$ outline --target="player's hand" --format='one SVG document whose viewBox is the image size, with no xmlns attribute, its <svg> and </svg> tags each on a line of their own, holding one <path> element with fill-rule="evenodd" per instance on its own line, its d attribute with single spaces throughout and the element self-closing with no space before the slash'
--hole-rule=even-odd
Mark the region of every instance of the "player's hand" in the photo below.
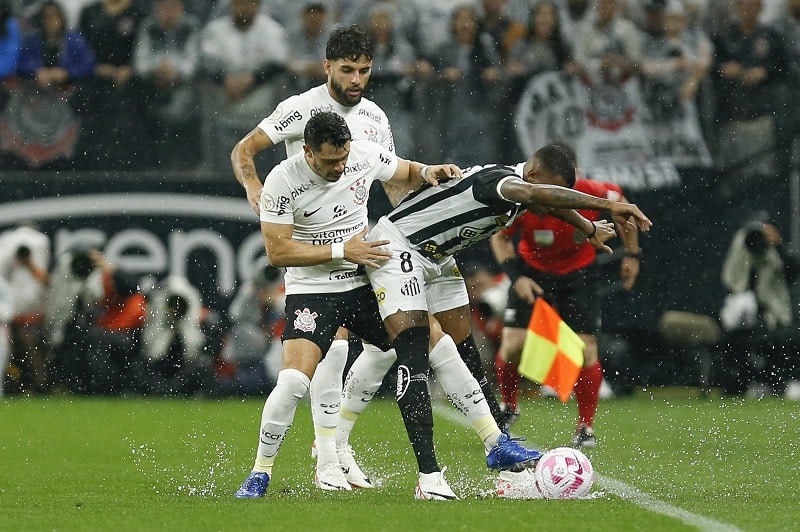
<svg viewBox="0 0 800 532">
<path fill-rule="evenodd" d="M 614 202 L 612 205 L 610 210 L 612 214 L 620 216 L 627 221 L 625 223 L 631 223 L 638 227 L 638 229 L 646 233 L 653 225 L 651 221 L 635 204 L 620 202 Z"/>
<path fill-rule="evenodd" d="M 541 296 L 544 292 L 540 285 L 530 278 L 525 276 L 520 276 L 514 283 L 513 287 L 518 296 L 527 302 L 533 304 L 537 296 Z"/>
<path fill-rule="evenodd" d="M 623 291 L 631 291 L 639 274 L 640 266 L 640 258 L 633 256 L 624 256 L 621 262 L 621 276 Z"/>
<path fill-rule="evenodd" d="M 595 227 L 595 232 L 593 236 L 586 239 L 599 251 L 610 254 L 614 251 L 604 243 L 617 235 L 613 223 L 606 220 L 600 220 L 592 223 Z"/>
<path fill-rule="evenodd" d="M 371 241 L 364 241 L 367 231 L 367 227 L 360 232 L 356 234 L 349 240 L 344 243 L 344 258 L 350 262 L 376 268 L 380 268 L 380 263 L 391 258 L 391 252 L 380 249 L 381 246 L 387 245 L 391 242 L 387 240 Z"/>
<path fill-rule="evenodd" d="M 428 183 L 436 187 L 440 182 L 444 182 L 456 178 L 463 178 L 463 171 L 457 165 L 451 164 L 442 164 L 440 165 L 431 165 L 427 167 L 422 177 Z"/>
<path fill-rule="evenodd" d="M 260 210 L 261 192 L 263 185 L 257 180 L 247 180 L 244 184 L 248 201 L 251 207 L 256 214 L 256 215 L 260 217 Z"/>
</svg>

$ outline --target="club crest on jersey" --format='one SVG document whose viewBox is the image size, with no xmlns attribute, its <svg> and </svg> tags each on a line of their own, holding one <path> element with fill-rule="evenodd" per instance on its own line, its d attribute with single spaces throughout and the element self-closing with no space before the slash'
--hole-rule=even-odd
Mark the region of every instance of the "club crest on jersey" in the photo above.
<svg viewBox="0 0 800 532">
<path fill-rule="evenodd" d="M 354 203 L 357 205 L 362 205 L 366 202 L 368 193 L 365 184 L 367 179 L 363 178 L 359 178 L 349 189 L 354 192 Z"/>
<path fill-rule="evenodd" d="M 379 143 L 378 142 L 378 132 L 375 128 L 369 127 L 364 130 L 364 133 L 367 139 L 373 142 Z"/>
<path fill-rule="evenodd" d="M 314 332 L 316 328 L 316 322 L 315 318 L 319 315 L 315 312 L 311 312 L 308 308 L 304 308 L 302 311 L 298 310 L 294 310 L 297 317 L 294 322 L 294 328 L 306 332 Z"/>
</svg>

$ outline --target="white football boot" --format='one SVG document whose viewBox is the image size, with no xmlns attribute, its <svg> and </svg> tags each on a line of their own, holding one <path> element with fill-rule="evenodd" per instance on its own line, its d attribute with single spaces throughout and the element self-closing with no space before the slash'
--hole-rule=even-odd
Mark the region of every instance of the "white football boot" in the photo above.
<svg viewBox="0 0 800 532">
<path fill-rule="evenodd" d="M 443 475 L 446 468 L 442 468 L 442 471 L 427 474 L 423 473 L 419 473 L 419 480 L 415 492 L 415 498 L 419 500 L 439 500 L 443 501 L 450 500 L 458 500 L 457 496 L 448 485 Z"/>
<path fill-rule="evenodd" d="M 337 445 L 337 457 L 344 471 L 346 479 L 353 488 L 375 488 L 371 481 L 361 469 L 355 459 L 352 447 L 347 444 L 342 445 Z"/>
<path fill-rule="evenodd" d="M 331 491 L 351 491 L 351 487 L 340 464 L 336 463 L 331 463 L 317 468 L 315 478 L 315 485 L 322 490 Z"/>
</svg>

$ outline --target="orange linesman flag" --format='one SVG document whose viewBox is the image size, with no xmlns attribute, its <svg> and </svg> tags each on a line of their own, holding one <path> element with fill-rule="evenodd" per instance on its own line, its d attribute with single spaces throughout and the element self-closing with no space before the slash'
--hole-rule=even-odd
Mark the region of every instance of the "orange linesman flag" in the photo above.
<svg viewBox="0 0 800 532">
<path fill-rule="evenodd" d="M 562 402 L 567 402 L 579 375 L 583 362 L 583 351 L 586 345 L 577 334 L 563 321 L 555 310 L 543 298 L 536 298 L 526 335 L 519 367 L 519 373 L 529 379 L 552 388 L 556 391 Z"/>
</svg>

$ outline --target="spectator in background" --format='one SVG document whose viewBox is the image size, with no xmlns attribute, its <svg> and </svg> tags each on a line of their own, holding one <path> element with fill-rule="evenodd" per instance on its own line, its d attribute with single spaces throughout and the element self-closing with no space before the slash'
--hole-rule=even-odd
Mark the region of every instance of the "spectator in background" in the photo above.
<svg viewBox="0 0 800 532">
<path fill-rule="evenodd" d="M 13 306 L 13 298 L 11 288 L 8 282 L 0 274 L 0 399 L 5 396 L 4 385 L 7 371 L 11 357 L 9 324 L 13 318 L 14 311 Z"/>
<path fill-rule="evenodd" d="M 5 80 L 16 72 L 19 53 L 21 46 L 21 33 L 18 21 L 13 17 L 10 0 L 0 0 L 0 83 Z M 5 107 L 5 103 L 7 98 L 4 87 L 0 84 L 0 113 Z"/>
<path fill-rule="evenodd" d="M 762 5 L 760 0 L 737 0 L 735 6 L 737 21 L 714 38 L 715 58 L 713 69 L 717 100 L 716 118 L 718 125 L 719 136 L 716 140 L 719 162 L 725 166 L 744 162 L 758 151 L 769 147 L 774 125 L 774 114 L 779 111 L 776 105 L 779 83 L 787 68 L 786 55 L 780 36 L 774 30 L 759 23 L 758 18 Z M 771 172 L 767 165 L 755 169 L 760 173 Z"/>
<path fill-rule="evenodd" d="M 210 137 L 206 144 L 211 167 L 227 174 L 230 170 L 229 149 L 249 132 L 253 117 L 262 115 L 265 109 L 273 109 L 281 97 L 283 84 L 286 80 L 285 71 L 288 54 L 284 28 L 274 20 L 258 12 L 262 0 L 231 0 L 229 15 L 212 21 L 205 28 L 202 36 L 201 55 L 206 72 L 211 81 L 210 90 L 204 91 L 206 98 L 203 105 L 205 126 L 209 129 Z M 278 163 L 280 159 L 273 159 L 271 166 Z"/>
<path fill-rule="evenodd" d="M 166 396 L 187 396 L 213 393 L 213 378 L 212 359 L 205 353 L 206 339 L 201 323 L 203 309 L 200 292 L 183 277 L 169 277 L 153 289 L 148 296 L 148 308 L 142 338 L 143 370 L 140 375 L 141 390 L 148 394 Z"/>
<path fill-rule="evenodd" d="M 468 5 L 463 5 L 453 10 L 452 15 L 449 41 L 443 44 L 433 62 L 438 76 L 439 92 L 441 96 L 442 114 L 438 117 L 445 161 L 457 161 L 462 167 L 497 159 L 496 144 L 487 141 L 497 126 L 495 109 L 501 71 L 500 55 L 493 43 L 486 39 L 480 39 L 478 15 L 476 9 Z"/>
<path fill-rule="evenodd" d="M 668 121 L 682 116 L 685 111 L 684 103 L 695 103 L 701 81 L 707 76 L 713 57 L 713 48 L 711 42 L 701 33 L 688 31 L 686 17 L 683 6 L 679 0 L 669 0 L 663 11 L 663 31 L 655 35 L 646 35 L 642 50 L 641 71 L 644 82 L 642 88 L 646 106 L 652 119 L 656 121 Z"/>
<path fill-rule="evenodd" d="M 479 27 L 480 39 L 491 38 L 494 46 L 503 62 L 507 59 L 510 51 L 526 34 L 525 26 L 510 17 L 507 11 L 507 0 L 481 0 L 481 14 Z"/>
<path fill-rule="evenodd" d="M 639 29 L 629 20 L 618 14 L 618 0 L 596 0 L 594 11 L 590 12 L 577 27 L 574 43 L 574 58 L 582 73 L 595 82 L 618 83 L 635 73 L 641 52 L 642 35 Z"/>
<path fill-rule="evenodd" d="M 287 63 L 287 69 L 293 77 L 294 86 L 291 92 L 303 92 L 326 81 L 326 76 L 320 57 L 324 57 L 328 37 L 329 17 L 325 4 L 320 2 L 307 2 L 301 16 L 302 24 L 293 31 L 289 32 L 289 40 L 293 46 L 288 50 Z"/>
<path fill-rule="evenodd" d="M 49 384 L 43 326 L 46 308 L 44 302 L 49 283 L 50 241 L 49 237 L 30 226 L 21 226 L 0 234 L 0 276 L 9 282 L 13 298 L 14 315 L 10 325 L 11 341 L 11 362 L 15 374 L 13 390 L 23 392 L 44 392 Z"/>
<path fill-rule="evenodd" d="M 721 281 L 731 294 L 726 300 L 720 316 L 724 329 L 728 332 L 727 341 L 728 349 L 723 386 L 727 393 L 738 394 L 747 391 L 760 396 L 774 391 L 780 393 L 798 362 L 797 348 L 800 340 L 794 327 L 794 311 L 791 294 L 791 287 L 800 275 L 800 258 L 783 246 L 782 236 L 775 226 L 761 219 L 746 223 L 733 237 L 722 265 Z"/>
<path fill-rule="evenodd" d="M 531 10 L 525 38 L 517 42 L 510 51 L 505 67 L 505 75 L 508 79 L 500 115 L 503 125 L 500 152 L 500 160 L 510 161 L 523 159 L 524 155 L 521 151 L 516 140 L 513 119 L 516 114 L 516 107 L 525 87 L 532 77 L 543 72 L 560 70 L 574 73 L 574 66 L 571 60 L 571 49 L 569 44 L 563 37 L 558 10 L 555 3 L 549 0 L 539 0 Z"/>
<path fill-rule="evenodd" d="M 793 160 L 795 152 L 794 141 L 800 134 L 800 114 L 794 108 L 794 100 L 800 92 L 800 0 L 787 0 L 788 14 L 778 22 L 776 27 L 782 38 L 787 58 L 787 78 L 779 102 L 781 106 L 776 114 L 776 142 L 777 174 L 783 178 L 788 178 L 793 170 Z"/>
<path fill-rule="evenodd" d="M 256 272 L 253 279 L 241 286 L 229 308 L 229 318 L 232 325 L 228 332 L 221 356 L 225 373 L 218 381 L 223 395 L 261 395 L 274 387 L 281 364 L 281 336 L 284 323 L 284 311 L 283 276 L 282 271 L 265 263 Z"/>
<path fill-rule="evenodd" d="M 379 2 L 371 9 L 365 32 L 373 39 L 375 48 L 369 86 L 370 99 L 381 104 L 391 123 L 395 149 L 399 153 L 413 153 L 414 142 L 411 131 L 411 123 L 413 107 L 411 90 L 415 71 L 416 54 L 410 43 L 406 41 L 395 24 L 396 8 L 390 3 Z"/>
<path fill-rule="evenodd" d="M 141 121 L 137 111 L 136 100 L 139 96 L 134 85 L 132 59 L 137 30 L 148 12 L 130 0 L 98 0 L 84 7 L 80 14 L 79 30 L 87 40 L 95 55 L 94 77 L 88 87 L 80 112 L 83 123 L 82 147 L 80 151 L 84 156 L 81 167 L 87 169 L 106 169 L 112 167 L 116 169 L 133 170 L 139 169 L 146 158 L 139 150 L 143 134 Z"/>
<path fill-rule="evenodd" d="M 97 317 L 101 311 L 99 302 L 103 299 L 102 272 L 95 267 L 89 250 L 80 249 L 66 252 L 60 256 L 51 275 L 51 281 L 47 297 L 46 316 L 47 337 L 51 351 L 51 370 L 54 391 L 85 395 L 92 394 L 94 381 L 92 358 L 94 351 L 90 336 L 90 330 L 96 326 Z"/>
<path fill-rule="evenodd" d="M 201 139 L 197 123 L 201 116 L 195 79 L 198 65 L 200 30 L 200 21 L 194 16 L 186 13 L 184 0 L 154 0 L 152 14 L 144 20 L 140 28 L 133 56 L 133 69 L 141 84 L 140 112 L 147 134 L 149 167 L 170 170 L 187 169 L 199 164 L 198 155 Z"/>
<path fill-rule="evenodd" d="M 46 0 L 33 20 L 32 30 L 23 39 L 15 83 L 11 84 L 11 95 L 0 126 L 0 137 L 3 149 L 9 154 L 5 161 L 6 168 L 59 170 L 70 168 L 81 133 L 80 120 L 73 107 L 75 93 L 82 89 L 80 84 L 91 77 L 94 67 L 94 54 L 81 34 L 67 28 L 64 11 L 55 0 Z"/>
<path fill-rule="evenodd" d="M 145 316 L 146 304 L 144 295 L 140 291 L 135 278 L 107 261 L 102 253 L 93 249 L 90 254 L 94 267 L 100 271 L 102 276 L 103 293 L 96 325 L 90 329 L 92 352 L 91 360 L 93 380 L 92 393 L 107 395 L 121 395 L 135 390 L 135 366 L 139 361 L 139 342 Z"/>
</svg>

